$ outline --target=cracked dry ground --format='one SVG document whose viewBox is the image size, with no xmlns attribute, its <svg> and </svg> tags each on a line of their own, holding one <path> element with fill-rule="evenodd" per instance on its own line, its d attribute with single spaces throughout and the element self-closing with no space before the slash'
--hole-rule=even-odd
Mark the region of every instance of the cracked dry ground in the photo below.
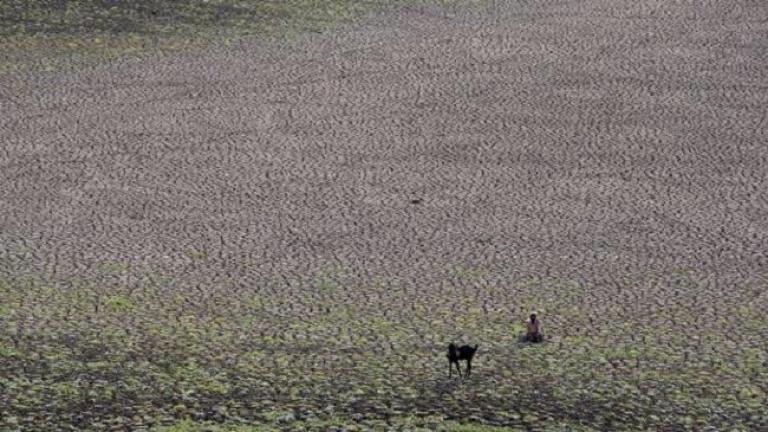
<svg viewBox="0 0 768 432">
<path fill-rule="evenodd" d="M 1 317 L 6 395 L 0 398 L 0 410 L 21 429 L 46 424 L 96 428 L 177 418 L 261 420 L 287 410 L 301 420 L 340 412 L 366 419 L 435 415 L 536 428 L 569 422 L 599 429 L 643 427 L 679 430 L 707 427 L 766 428 L 766 323 L 768 244 L 768 124 L 768 8 L 762 1 L 559 0 L 555 1 L 493 1 L 467 6 L 411 6 L 371 15 L 358 25 L 278 43 L 255 42 L 229 49 L 117 64 L 88 71 L 7 78 L 0 89 L 0 267 L 5 282 Z M 448 340 L 480 343 L 473 379 L 448 381 L 443 350 Z M 532 306 L 542 310 L 549 343 L 535 349 L 516 344 L 517 323 Z M 27 396 L 35 384 L 45 384 L 35 400 Z M 104 367 L 119 358 L 120 372 Z"/>
</svg>

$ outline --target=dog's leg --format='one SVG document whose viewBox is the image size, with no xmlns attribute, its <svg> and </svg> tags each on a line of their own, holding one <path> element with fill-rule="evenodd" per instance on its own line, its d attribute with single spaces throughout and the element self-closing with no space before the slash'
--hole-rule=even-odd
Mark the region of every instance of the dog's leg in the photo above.
<svg viewBox="0 0 768 432">
<path fill-rule="evenodd" d="M 449 380 L 452 376 L 452 368 L 453 366 L 449 359 Z"/>
<path fill-rule="evenodd" d="M 471 369 L 471 359 L 468 359 L 467 361 L 467 365 L 466 378 L 468 378 L 470 377 Z"/>
<path fill-rule="evenodd" d="M 457 368 L 459 378 L 463 377 L 462 376 L 462 373 L 460 369 L 460 365 L 458 360 L 455 364 L 456 364 L 456 370 Z"/>
</svg>

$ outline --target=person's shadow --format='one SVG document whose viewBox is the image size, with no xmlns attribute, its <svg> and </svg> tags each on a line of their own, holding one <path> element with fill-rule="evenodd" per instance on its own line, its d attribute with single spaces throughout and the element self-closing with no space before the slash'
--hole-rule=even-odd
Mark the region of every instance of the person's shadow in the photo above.
<svg viewBox="0 0 768 432">
<path fill-rule="evenodd" d="M 546 343 L 547 339 L 546 335 L 542 334 L 541 340 L 537 342 L 527 340 L 525 333 L 520 333 L 517 338 L 517 345 L 523 348 L 528 348 L 537 346 L 542 345 Z"/>
</svg>

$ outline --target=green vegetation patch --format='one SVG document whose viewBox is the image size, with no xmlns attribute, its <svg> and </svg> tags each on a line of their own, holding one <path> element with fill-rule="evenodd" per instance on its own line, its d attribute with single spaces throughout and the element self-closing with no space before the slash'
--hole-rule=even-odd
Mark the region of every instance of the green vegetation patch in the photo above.
<svg viewBox="0 0 768 432">
<path fill-rule="evenodd" d="M 405 430 L 419 432 L 522 432 L 520 428 L 490 426 L 476 423 L 461 423 L 440 418 L 408 418 L 394 418 L 387 421 L 366 421 L 356 422 L 348 418 L 337 418 L 327 421 L 308 421 L 294 420 L 290 422 L 276 422 L 248 425 L 217 424 L 185 420 L 173 425 L 153 428 L 152 432 L 269 432 L 285 430 L 298 430 L 302 431 L 321 430 L 374 431 Z M 587 429 L 568 429 L 575 432 L 587 431 Z"/>
<path fill-rule="evenodd" d="M 390 3 L 376 0 L 85 0 L 0 0 L 0 49 L 3 53 L 3 59 L 0 63 L 0 73 L 46 70 L 56 70 L 66 67 L 80 67 L 128 56 L 138 57 L 201 47 L 214 42 L 228 44 L 251 35 L 266 37 L 284 36 L 303 31 L 319 31 L 354 18 L 374 5 Z"/>
<path fill-rule="evenodd" d="M 134 428 L 161 428 L 203 430 L 285 430 L 325 430 L 342 425 L 350 430 L 420 429 L 477 430 L 494 426 L 532 430 L 701 430 L 709 426 L 722 430 L 758 430 L 768 425 L 768 371 L 765 278 L 756 278 L 724 295 L 706 280 L 671 273 L 629 282 L 609 294 L 597 287 L 555 278 L 528 278 L 503 287 L 489 285 L 480 273 L 469 283 L 465 274 L 446 273 L 440 285 L 414 288 L 395 277 L 376 277 L 368 287 L 353 283 L 344 270 L 330 269 L 285 285 L 241 290 L 156 275 L 134 274 L 127 284 L 116 278 L 110 283 L 70 279 L 53 283 L 26 276 L 0 283 L 0 430 L 101 430 L 129 425 Z M 470 380 L 447 379 L 446 343 L 463 340 L 480 345 Z M 547 342 L 532 346 L 519 342 L 522 320 L 533 305 L 541 311 Z"/>
</svg>

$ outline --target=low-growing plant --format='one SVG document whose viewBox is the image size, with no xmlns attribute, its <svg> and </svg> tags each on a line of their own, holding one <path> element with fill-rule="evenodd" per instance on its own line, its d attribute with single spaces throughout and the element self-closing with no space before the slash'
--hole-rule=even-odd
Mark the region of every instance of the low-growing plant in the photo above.
<svg viewBox="0 0 768 432">
<path fill-rule="evenodd" d="M 330 424 L 376 430 L 396 418 L 413 430 L 468 430 L 497 427 L 555 430 L 622 430 L 763 427 L 767 382 L 764 329 L 748 321 L 762 322 L 766 304 L 741 300 L 754 297 L 755 284 L 731 291 L 729 298 L 712 299 L 711 305 L 724 319 L 703 321 L 689 311 L 703 303 L 699 293 L 682 291 L 663 307 L 644 307 L 664 292 L 658 283 L 637 292 L 637 305 L 632 310 L 591 301 L 598 288 L 545 278 L 490 290 L 450 285 L 451 296 L 431 295 L 445 288 L 411 290 L 382 277 L 368 288 L 350 289 L 340 278 L 332 292 L 317 290 L 311 277 L 291 286 L 291 297 L 273 289 L 233 291 L 215 284 L 200 292 L 200 282 L 153 276 L 132 279 L 132 287 L 79 280 L 75 283 L 22 278 L 0 284 L 0 327 L 1 427 L 21 431 L 64 428 L 92 429 L 107 423 L 149 428 L 260 428 L 326 430 Z M 463 339 L 481 345 L 469 380 L 446 380 L 444 344 Z M 536 297 L 550 338 L 538 346 L 518 342 L 529 297 Z M 616 324 L 608 331 L 590 328 L 590 318 L 599 315 Z M 657 323 L 676 321 L 675 333 L 659 332 Z M 483 308 L 484 295 L 493 298 L 498 308 Z M 573 312 L 573 303 L 580 304 L 580 313 Z"/>
</svg>

